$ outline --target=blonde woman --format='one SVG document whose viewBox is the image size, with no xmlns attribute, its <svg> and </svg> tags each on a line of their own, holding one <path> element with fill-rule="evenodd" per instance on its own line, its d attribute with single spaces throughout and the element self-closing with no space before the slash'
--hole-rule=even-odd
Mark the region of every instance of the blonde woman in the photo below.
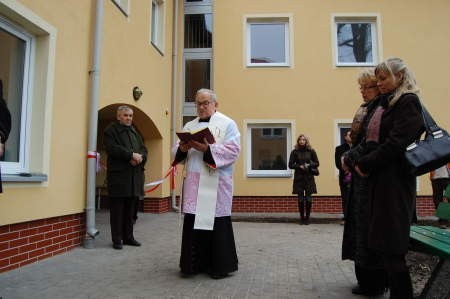
<svg viewBox="0 0 450 299">
<path fill-rule="evenodd" d="M 309 220 L 312 204 L 312 194 L 317 193 L 316 184 L 315 185 L 314 175 L 318 175 L 318 169 L 319 163 L 317 155 L 315 151 L 311 146 L 307 137 L 303 133 L 297 138 L 297 142 L 293 151 L 291 152 L 289 162 L 289 169 L 295 169 L 293 185 L 293 194 L 298 194 L 298 202 L 300 217 L 300 224 L 309 224 Z M 306 207 L 306 215 L 305 212 L 305 205 Z"/>
<path fill-rule="evenodd" d="M 411 280 L 405 260 L 405 255 L 408 251 L 410 226 L 415 208 L 416 184 L 416 177 L 409 171 L 409 167 L 404 154 L 406 147 L 418 139 L 423 132 L 424 128 L 417 86 L 413 75 L 401 58 L 390 58 L 378 65 L 375 69 L 378 87 L 381 93 L 379 103 L 367 124 L 367 128 L 364 139 L 367 151 L 355 161 L 354 168 L 357 173 L 368 180 L 368 245 L 369 249 L 376 251 L 381 257 L 385 271 L 389 274 L 390 299 L 408 299 L 413 298 L 412 285 Z"/>
<path fill-rule="evenodd" d="M 365 69 L 359 75 L 357 80 L 362 98 L 363 102 L 357 110 L 353 120 L 351 133 L 352 141 L 352 148 L 344 154 L 344 158 L 347 170 L 351 173 L 350 193 L 346 207 L 346 219 L 344 227 L 342 250 L 342 258 L 353 260 L 355 264 L 355 274 L 357 279 L 358 285 L 352 289 L 352 293 L 369 296 L 376 296 L 385 292 L 386 286 L 386 275 L 381 260 L 375 252 L 368 248 L 368 213 L 369 209 L 368 204 L 368 179 L 359 175 L 357 172 L 351 169 L 355 162 L 363 155 L 367 148 L 364 142 L 367 126 L 367 120 L 370 119 L 375 109 L 378 105 L 380 92 L 378 88 L 374 69 Z"/>
</svg>

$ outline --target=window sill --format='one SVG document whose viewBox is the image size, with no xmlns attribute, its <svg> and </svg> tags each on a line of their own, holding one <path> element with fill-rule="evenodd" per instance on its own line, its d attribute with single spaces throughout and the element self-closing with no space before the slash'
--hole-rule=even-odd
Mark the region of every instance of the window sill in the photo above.
<svg viewBox="0 0 450 299">
<path fill-rule="evenodd" d="M 48 181 L 48 177 L 46 174 L 36 173 L 29 173 L 25 174 L 2 174 L 2 181 L 5 182 L 35 182 L 39 183 L 40 182 L 44 182 Z"/>
<path fill-rule="evenodd" d="M 290 178 L 292 175 L 292 173 L 281 173 L 275 174 L 277 173 L 271 174 L 264 173 L 258 174 L 254 173 L 250 174 L 248 172 L 247 177 L 250 178 Z"/>
</svg>

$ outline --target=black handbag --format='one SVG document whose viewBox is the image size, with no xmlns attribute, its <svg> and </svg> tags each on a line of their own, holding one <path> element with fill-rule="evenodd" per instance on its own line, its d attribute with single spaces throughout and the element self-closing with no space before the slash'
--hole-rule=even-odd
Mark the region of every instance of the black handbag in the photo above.
<svg viewBox="0 0 450 299">
<path fill-rule="evenodd" d="M 320 172 L 319 174 L 319 171 L 317 167 L 311 167 L 310 169 L 310 173 L 314 175 L 315 176 L 319 176 Z"/>
<path fill-rule="evenodd" d="M 411 172 L 417 176 L 427 173 L 440 167 L 446 164 L 450 161 L 450 137 L 448 133 L 437 125 L 425 107 L 421 103 L 422 109 L 422 115 L 424 122 L 426 133 L 424 140 L 419 140 L 407 147 L 405 154 L 407 160 L 411 166 Z"/>
</svg>

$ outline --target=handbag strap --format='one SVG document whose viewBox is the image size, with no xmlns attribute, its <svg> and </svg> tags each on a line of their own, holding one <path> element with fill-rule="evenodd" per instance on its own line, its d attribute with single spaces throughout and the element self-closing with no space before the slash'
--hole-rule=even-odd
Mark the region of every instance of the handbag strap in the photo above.
<svg viewBox="0 0 450 299">
<path fill-rule="evenodd" d="M 442 130 L 436 123 L 428 111 L 423 104 L 422 101 L 419 100 L 422 110 L 421 112 L 424 122 L 425 129 L 427 133 L 427 135 L 431 135 L 434 137 L 439 137 L 443 134 Z"/>
</svg>

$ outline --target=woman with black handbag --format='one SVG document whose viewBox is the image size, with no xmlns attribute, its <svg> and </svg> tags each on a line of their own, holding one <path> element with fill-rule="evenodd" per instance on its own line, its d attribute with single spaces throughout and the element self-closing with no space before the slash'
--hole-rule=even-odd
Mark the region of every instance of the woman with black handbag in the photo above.
<svg viewBox="0 0 450 299">
<path fill-rule="evenodd" d="M 300 224 L 309 224 L 309 220 L 312 206 L 312 194 L 318 193 L 315 182 L 314 177 L 315 176 L 319 175 L 318 167 L 319 163 L 317 155 L 315 151 L 311 146 L 307 137 L 302 133 L 297 139 L 296 145 L 293 151 L 291 152 L 289 162 L 289 169 L 295 169 L 293 185 L 293 194 L 298 194 L 298 202 L 300 217 Z M 305 204 L 306 206 L 306 215 L 305 212 Z"/>
<path fill-rule="evenodd" d="M 406 147 L 418 139 L 424 130 L 419 93 L 415 80 L 411 72 L 400 58 L 390 58 L 378 65 L 375 69 L 378 87 L 381 93 L 379 104 L 368 122 L 365 142 L 369 150 L 356 161 L 354 169 L 360 176 L 367 177 L 368 183 L 368 204 L 369 210 L 368 247 L 378 253 L 383 261 L 383 265 L 388 275 L 391 299 L 413 299 L 413 294 L 411 280 L 405 260 L 405 256 L 408 250 L 410 225 L 412 220 L 415 207 L 416 189 L 416 176 L 410 172 L 410 167 L 405 157 Z"/>
</svg>

